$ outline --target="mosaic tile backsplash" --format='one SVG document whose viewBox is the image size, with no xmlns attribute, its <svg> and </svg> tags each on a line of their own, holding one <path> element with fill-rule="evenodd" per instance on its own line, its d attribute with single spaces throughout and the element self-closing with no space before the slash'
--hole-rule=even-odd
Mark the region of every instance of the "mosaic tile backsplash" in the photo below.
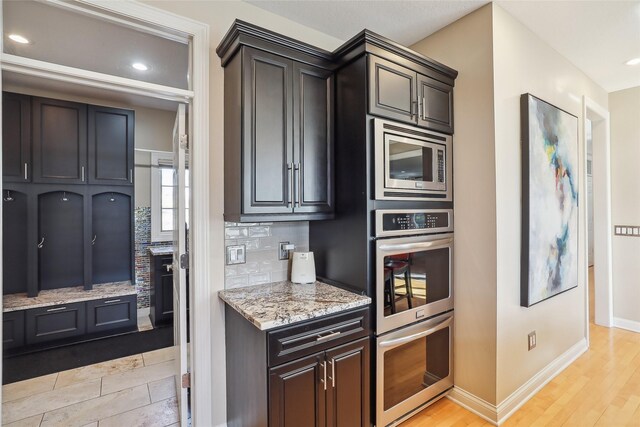
<svg viewBox="0 0 640 427">
<path fill-rule="evenodd" d="M 289 260 L 278 260 L 279 242 L 288 242 L 295 245 L 295 251 L 308 251 L 309 245 L 309 231 L 308 222 L 260 223 L 239 223 L 225 222 L 225 247 L 231 245 L 246 245 L 246 264 L 225 266 L 225 288 L 228 289 L 252 285 L 289 280 Z"/>
<path fill-rule="evenodd" d="M 151 242 L 151 207 L 139 207 L 134 209 L 135 225 L 135 285 L 137 293 L 137 305 L 138 309 L 149 308 L 150 288 L 150 255 L 148 249 L 150 247 L 171 245 L 171 242 Z"/>
</svg>

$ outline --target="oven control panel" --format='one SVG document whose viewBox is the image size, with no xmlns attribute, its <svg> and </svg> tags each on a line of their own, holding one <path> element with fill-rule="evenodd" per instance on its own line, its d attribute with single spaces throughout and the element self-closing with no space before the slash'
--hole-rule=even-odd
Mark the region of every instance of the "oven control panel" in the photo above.
<svg viewBox="0 0 640 427">
<path fill-rule="evenodd" d="M 453 214 L 452 210 L 378 210 L 376 213 L 376 237 L 445 232 L 449 232 L 453 230 L 453 225 L 452 220 Z"/>
</svg>

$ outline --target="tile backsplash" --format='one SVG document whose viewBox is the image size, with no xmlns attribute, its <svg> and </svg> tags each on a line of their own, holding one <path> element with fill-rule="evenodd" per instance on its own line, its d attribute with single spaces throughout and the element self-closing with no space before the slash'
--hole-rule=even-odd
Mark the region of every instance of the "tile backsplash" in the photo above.
<svg viewBox="0 0 640 427">
<path fill-rule="evenodd" d="M 308 222 L 258 223 L 239 223 L 225 222 L 225 247 L 231 245 L 246 245 L 246 264 L 225 265 L 225 289 L 268 283 L 289 279 L 289 260 L 278 260 L 279 242 L 288 242 L 295 245 L 295 251 L 308 251 L 309 245 L 309 231 Z"/>
</svg>

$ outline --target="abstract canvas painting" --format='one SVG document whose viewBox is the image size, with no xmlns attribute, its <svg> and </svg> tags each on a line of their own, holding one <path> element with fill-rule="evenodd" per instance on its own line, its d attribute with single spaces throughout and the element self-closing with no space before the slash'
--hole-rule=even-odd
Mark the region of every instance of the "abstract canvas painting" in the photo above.
<svg viewBox="0 0 640 427">
<path fill-rule="evenodd" d="M 521 99 L 522 165 L 522 204 L 521 306 L 528 307 L 577 286 L 578 280 L 578 121 L 577 117 L 529 94 L 522 94 Z"/>
</svg>

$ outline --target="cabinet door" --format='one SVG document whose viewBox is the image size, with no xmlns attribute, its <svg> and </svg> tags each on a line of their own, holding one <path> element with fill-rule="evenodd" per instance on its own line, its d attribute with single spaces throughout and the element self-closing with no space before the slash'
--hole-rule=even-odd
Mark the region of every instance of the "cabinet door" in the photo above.
<svg viewBox="0 0 640 427">
<path fill-rule="evenodd" d="M 2 239 L 3 251 L 2 255 L 3 263 L 3 294 L 9 294 L 27 292 L 28 270 L 28 245 L 29 241 L 28 234 L 28 197 L 25 193 L 7 189 L 3 189 L 3 209 L 2 216 L 3 220 L 2 229 Z"/>
<path fill-rule="evenodd" d="M 30 182 L 32 170 L 31 163 L 31 141 L 30 128 L 31 124 L 30 115 L 30 97 L 13 93 L 3 92 L 2 96 L 2 143 L 3 149 L 2 153 L 3 177 L 3 182 Z"/>
<path fill-rule="evenodd" d="M 275 368 L 270 369 L 269 380 L 269 427 L 325 427 L 325 382 L 326 376 L 324 360 L 324 353 L 318 353 Z"/>
<path fill-rule="evenodd" d="M 243 138 L 243 190 L 242 211 L 246 214 L 275 214 L 292 212 L 292 177 L 293 173 L 292 160 L 292 75 L 293 61 L 251 48 L 243 48 Z"/>
<path fill-rule="evenodd" d="M 26 310 L 26 341 L 27 345 L 42 343 L 50 341 L 78 336 L 84 334 L 86 330 L 85 302 L 77 303 Z"/>
<path fill-rule="evenodd" d="M 132 234 L 132 199 L 130 195 L 114 192 L 96 194 L 92 196 L 92 232 L 90 241 L 92 252 L 92 283 L 97 284 L 132 280 L 132 253 L 133 249 Z"/>
<path fill-rule="evenodd" d="M 418 91 L 420 110 L 418 116 L 418 124 L 419 126 L 450 134 L 453 134 L 453 87 L 428 77 L 422 75 L 418 75 Z"/>
<path fill-rule="evenodd" d="M 32 125 L 34 172 L 33 181 L 39 183 L 57 183 L 61 184 L 76 183 L 84 183 L 86 179 L 87 155 L 87 105 L 64 101 L 39 98 L 32 98 Z"/>
<path fill-rule="evenodd" d="M 327 426 L 346 427 L 352 427 L 359 426 L 366 427 L 370 426 L 369 417 L 369 357 L 370 348 L 369 337 L 327 351 L 326 355 L 328 375 L 327 408 Z"/>
<path fill-rule="evenodd" d="M 135 330 L 137 326 L 137 316 L 136 295 L 127 295 L 107 299 L 87 301 L 86 305 L 87 311 L 87 333 L 96 333 L 112 331 L 116 331 Z"/>
<path fill-rule="evenodd" d="M 93 184 L 118 185 L 133 185 L 134 131 L 134 111 L 96 106 L 89 106 L 88 113 L 88 140 L 89 144 L 88 183 Z"/>
<path fill-rule="evenodd" d="M 416 123 L 417 100 L 416 91 L 417 73 L 409 69 L 370 54 L 369 59 L 369 110 L 370 114 L 408 123 Z"/>
<path fill-rule="evenodd" d="M 6 349 L 15 348 L 23 346 L 25 341 L 25 311 L 3 312 L 3 333 L 2 337 L 3 341 L 3 348 Z"/>
<path fill-rule="evenodd" d="M 82 195 L 69 192 L 57 191 L 42 194 L 38 196 L 38 240 L 39 244 L 38 255 L 40 290 L 53 289 L 74 286 L 84 285 L 84 201 Z"/>
<path fill-rule="evenodd" d="M 154 325 L 169 324 L 173 321 L 173 256 L 154 256 L 152 259 L 153 271 L 151 275 L 150 303 L 151 307 L 151 319 Z"/>
<path fill-rule="evenodd" d="M 294 131 L 294 177 L 295 181 L 294 198 L 294 212 L 301 213 L 332 212 L 333 208 L 333 178 L 332 107 L 333 81 L 332 72 L 302 64 L 294 63 L 293 91 Z"/>
</svg>

